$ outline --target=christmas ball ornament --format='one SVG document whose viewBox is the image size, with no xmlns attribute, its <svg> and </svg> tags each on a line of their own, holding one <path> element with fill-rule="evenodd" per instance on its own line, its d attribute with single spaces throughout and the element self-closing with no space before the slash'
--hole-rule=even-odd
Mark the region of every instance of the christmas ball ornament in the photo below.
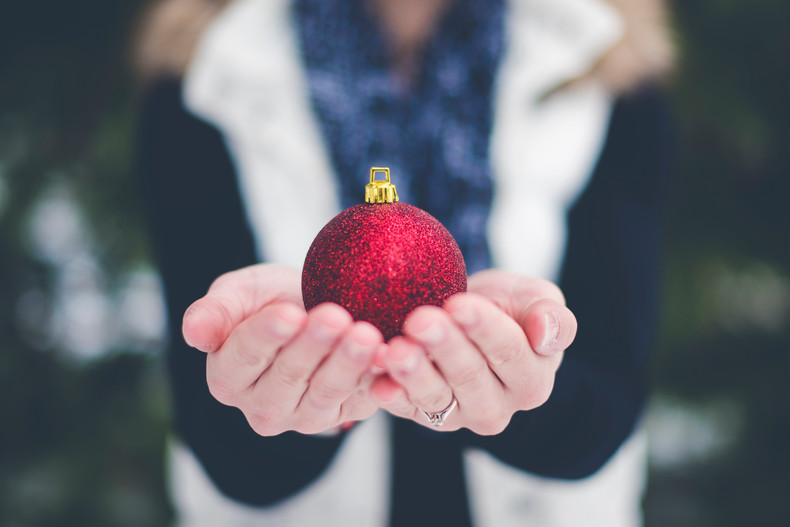
<svg viewBox="0 0 790 527">
<path fill-rule="evenodd" d="M 438 220 L 419 208 L 399 202 L 395 186 L 391 183 L 389 169 L 373 167 L 370 173 L 370 182 L 365 189 L 365 202 L 349 208 L 339 214 L 320 231 L 307 253 L 302 274 L 302 292 L 305 306 L 308 310 L 324 302 L 333 302 L 346 308 L 356 320 L 365 320 L 376 326 L 387 340 L 401 333 L 403 321 L 412 310 L 421 305 L 441 306 L 450 295 L 466 291 L 467 281 L 465 262 L 459 248 L 452 236 Z M 379 173 L 384 173 L 386 180 L 375 179 Z"/>
</svg>

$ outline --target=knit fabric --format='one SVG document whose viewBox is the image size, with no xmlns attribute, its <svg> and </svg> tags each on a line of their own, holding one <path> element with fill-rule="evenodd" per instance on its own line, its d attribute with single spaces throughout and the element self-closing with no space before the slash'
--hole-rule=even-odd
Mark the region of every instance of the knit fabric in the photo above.
<svg viewBox="0 0 790 527">
<path fill-rule="evenodd" d="M 383 36 L 374 17 L 360 0 L 295 0 L 297 30 L 308 77 L 311 101 L 319 121 L 340 184 L 341 204 L 345 208 L 359 203 L 372 166 L 389 166 L 402 201 L 424 208 L 444 224 L 456 239 L 464 255 L 470 273 L 489 267 L 490 258 L 485 236 L 492 195 L 489 143 L 492 126 L 492 99 L 494 80 L 503 51 L 504 7 L 501 0 L 469 0 L 455 3 L 443 17 L 430 43 L 422 50 L 416 80 L 407 84 L 392 73 L 390 45 Z"/>
</svg>

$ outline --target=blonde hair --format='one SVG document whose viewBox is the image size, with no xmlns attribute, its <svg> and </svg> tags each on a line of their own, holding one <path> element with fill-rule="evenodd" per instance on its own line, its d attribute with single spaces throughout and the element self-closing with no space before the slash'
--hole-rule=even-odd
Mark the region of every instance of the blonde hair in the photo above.
<svg viewBox="0 0 790 527">
<path fill-rule="evenodd" d="M 594 76 L 602 82 L 615 94 L 629 91 L 648 81 L 664 78 L 671 70 L 674 60 L 674 47 L 672 42 L 668 12 L 664 0 L 606 0 L 620 12 L 625 22 L 625 34 L 610 52 L 603 57 L 588 76 Z M 134 48 L 134 60 L 138 73 L 145 79 L 161 76 L 181 76 L 186 70 L 201 34 L 213 19 L 231 0 L 158 0 L 151 4 L 141 19 Z"/>
</svg>

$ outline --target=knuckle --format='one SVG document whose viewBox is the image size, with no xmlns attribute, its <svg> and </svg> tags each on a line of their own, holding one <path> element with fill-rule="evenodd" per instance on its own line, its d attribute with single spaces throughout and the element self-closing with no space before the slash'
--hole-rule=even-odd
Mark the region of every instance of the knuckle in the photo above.
<svg viewBox="0 0 790 527">
<path fill-rule="evenodd" d="M 300 422 L 294 429 L 300 433 L 311 435 L 323 433 L 328 431 L 335 426 L 333 423 L 326 420 L 312 420 Z"/>
<path fill-rule="evenodd" d="M 342 422 L 354 420 L 359 408 L 357 403 L 352 400 L 348 400 L 340 405 L 338 412 L 338 421 Z"/>
<path fill-rule="evenodd" d="M 235 393 L 224 380 L 218 377 L 207 375 L 207 381 L 209 392 L 216 400 L 225 405 L 233 406 L 235 401 Z"/>
<path fill-rule="evenodd" d="M 453 385 L 463 391 L 474 392 L 478 391 L 484 378 L 481 372 L 481 368 L 479 364 L 467 364 L 455 374 L 453 380 Z"/>
<path fill-rule="evenodd" d="M 309 404 L 318 410 L 327 410 L 336 407 L 345 399 L 348 394 L 341 387 L 329 384 L 320 384 L 311 386 L 308 399 Z"/>
<path fill-rule="evenodd" d="M 553 377 L 535 380 L 528 388 L 523 391 L 516 401 L 520 409 L 525 410 L 529 410 L 540 407 L 547 402 L 553 390 Z"/>
<path fill-rule="evenodd" d="M 276 435 L 282 431 L 282 427 L 278 418 L 274 414 L 258 411 L 248 414 L 244 413 L 248 423 L 255 433 L 262 436 L 271 436 Z"/>
<path fill-rule="evenodd" d="M 539 407 L 546 403 L 549 399 L 553 391 L 553 378 L 540 383 L 536 390 L 535 397 L 535 407 Z"/>
<path fill-rule="evenodd" d="M 503 432 L 507 427 L 511 417 L 498 414 L 493 417 L 477 423 L 474 426 L 473 431 L 479 435 L 490 436 L 497 435 Z"/>
<path fill-rule="evenodd" d="M 368 404 L 350 400 L 346 400 L 341 406 L 338 413 L 337 421 L 341 423 L 351 421 L 357 421 L 366 418 L 370 410 L 374 411 L 379 409 Z"/>
<path fill-rule="evenodd" d="M 493 423 L 486 426 L 478 433 L 481 435 L 489 436 L 493 436 L 498 435 L 504 431 L 505 426 L 497 423 Z"/>
<path fill-rule="evenodd" d="M 260 367 L 263 357 L 258 348 L 250 343 L 248 338 L 244 337 L 245 338 L 240 338 L 233 348 L 233 354 L 239 364 L 246 367 Z"/>
<path fill-rule="evenodd" d="M 274 362 L 276 375 L 285 386 L 292 387 L 299 387 L 305 385 L 310 373 L 305 371 L 297 365 L 290 363 L 287 361 L 280 360 Z"/>
<path fill-rule="evenodd" d="M 497 345 L 495 349 L 489 354 L 489 359 L 495 367 L 505 368 L 509 365 L 518 361 L 524 353 L 524 343 L 521 338 L 514 336 L 509 336 L 502 339 Z"/>
<path fill-rule="evenodd" d="M 227 287 L 234 286 L 238 281 L 238 276 L 236 271 L 231 271 L 222 274 L 213 280 L 209 288 L 209 291 L 223 289 Z"/>
</svg>

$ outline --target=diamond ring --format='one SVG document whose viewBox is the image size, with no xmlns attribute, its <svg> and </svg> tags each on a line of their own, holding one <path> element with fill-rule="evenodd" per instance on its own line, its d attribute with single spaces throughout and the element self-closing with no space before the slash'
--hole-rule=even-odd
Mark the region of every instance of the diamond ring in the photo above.
<svg viewBox="0 0 790 527">
<path fill-rule="evenodd" d="M 438 427 L 442 427 L 446 418 L 456 407 L 458 403 L 456 398 L 453 395 L 452 400 L 448 406 L 443 410 L 439 412 L 433 413 L 425 411 L 426 410 L 419 409 L 422 413 L 428 420 L 431 426 Z"/>
</svg>

